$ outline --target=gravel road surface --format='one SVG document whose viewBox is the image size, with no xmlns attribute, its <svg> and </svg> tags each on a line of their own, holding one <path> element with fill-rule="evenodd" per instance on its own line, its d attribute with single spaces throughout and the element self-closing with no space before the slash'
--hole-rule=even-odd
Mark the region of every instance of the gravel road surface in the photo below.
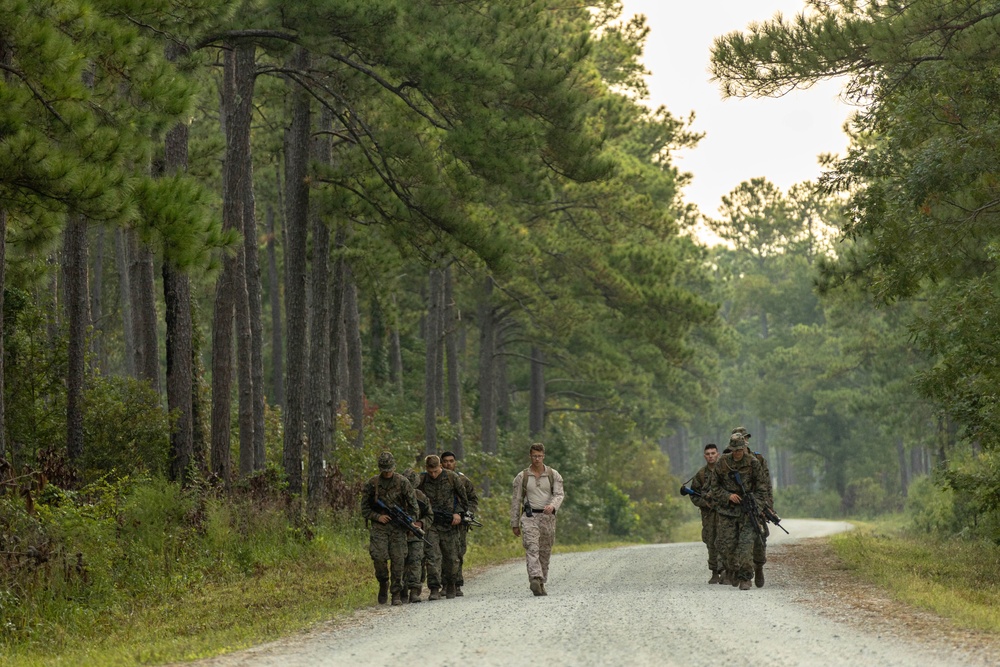
<svg viewBox="0 0 1000 667">
<path fill-rule="evenodd" d="M 780 666 L 845 666 L 916 667 L 982 664 L 949 646 L 929 646 L 882 635 L 879 624 L 860 628 L 831 619 L 801 601 L 803 589 L 772 575 L 764 588 L 741 591 L 730 586 L 707 585 L 706 550 L 700 542 L 630 547 L 552 556 L 547 597 L 534 597 L 529 590 L 523 561 L 494 567 L 466 581 L 464 598 L 366 610 L 347 621 L 303 635 L 200 663 L 212 667 L 290 667 L 411 665 L 468 667 L 537 665 L 541 667 L 627 665 L 694 667 L 727 665 Z M 787 519 L 782 521 L 795 539 L 824 536 L 851 528 L 847 523 Z M 768 550 L 777 549 L 790 538 L 774 528 Z"/>
</svg>

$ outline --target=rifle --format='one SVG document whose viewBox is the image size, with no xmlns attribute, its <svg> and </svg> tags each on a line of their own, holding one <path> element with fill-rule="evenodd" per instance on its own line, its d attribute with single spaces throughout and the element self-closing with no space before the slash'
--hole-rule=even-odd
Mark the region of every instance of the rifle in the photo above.
<svg viewBox="0 0 1000 667">
<path fill-rule="evenodd" d="M 434 510 L 434 525 L 441 526 L 451 526 L 454 513 L 444 510 Z"/>
<path fill-rule="evenodd" d="M 425 532 L 420 528 L 415 525 L 415 520 L 406 513 L 403 509 L 396 505 L 390 507 L 381 498 L 376 498 L 375 501 L 376 506 L 382 509 L 390 518 L 390 522 L 410 532 L 429 546 L 432 546 L 425 536 Z"/>
<path fill-rule="evenodd" d="M 700 498 L 704 498 L 703 494 L 683 484 L 680 488 L 680 495 L 685 496 L 695 496 Z"/>
<path fill-rule="evenodd" d="M 479 527 L 483 527 L 482 523 L 475 519 L 473 512 L 469 511 L 465 511 L 461 516 L 462 518 L 461 523 L 463 526 L 467 526 L 471 530 L 473 526 Z"/>
<path fill-rule="evenodd" d="M 780 525 L 781 518 L 770 508 L 765 506 L 763 511 L 765 519 L 769 522 L 778 527 L 782 530 L 787 534 L 790 532 Z"/>
<path fill-rule="evenodd" d="M 754 530 L 758 537 L 763 541 L 765 538 L 761 524 L 760 519 L 761 514 L 755 499 L 752 494 L 748 493 L 741 476 L 738 471 L 732 471 L 730 474 L 739 486 L 741 491 L 741 504 L 745 513 L 749 515 Z"/>
</svg>

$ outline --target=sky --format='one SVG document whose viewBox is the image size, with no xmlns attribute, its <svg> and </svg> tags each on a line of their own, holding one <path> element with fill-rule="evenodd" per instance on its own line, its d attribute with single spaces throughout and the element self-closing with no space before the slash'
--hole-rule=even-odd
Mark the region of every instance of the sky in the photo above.
<svg viewBox="0 0 1000 667">
<path fill-rule="evenodd" d="M 790 17 L 801 11 L 806 3 L 802 0 L 623 0 L 624 18 L 644 13 L 650 30 L 643 61 L 651 74 L 647 79 L 652 107 L 663 105 L 677 118 L 686 118 L 693 110 L 695 119 L 692 130 L 706 134 L 696 148 L 676 153 L 674 163 L 682 171 L 692 173 L 693 181 L 684 189 L 685 201 L 696 204 L 703 214 L 717 216 L 721 198 L 744 181 L 763 176 L 785 191 L 795 183 L 817 178 L 821 172 L 817 157 L 823 153 L 844 154 L 849 141 L 842 128 L 853 108 L 837 98 L 842 84 L 830 80 L 805 90 L 795 90 L 777 99 L 723 99 L 718 85 L 709 81 L 710 51 L 714 38 L 735 30 L 744 30 L 750 22 L 768 20 L 778 11 Z"/>
</svg>

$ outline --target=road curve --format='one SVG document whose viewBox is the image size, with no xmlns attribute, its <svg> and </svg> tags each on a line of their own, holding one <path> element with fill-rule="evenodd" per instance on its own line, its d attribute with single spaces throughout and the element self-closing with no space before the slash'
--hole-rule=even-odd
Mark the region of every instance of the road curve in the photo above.
<svg viewBox="0 0 1000 667">
<path fill-rule="evenodd" d="M 880 636 L 877 626 L 866 631 L 826 618 L 800 601 L 803 589 L 772 576 L 764 588 L 741 591 L 730 586 L 709 586 L 705 547 L 698 543 L 637 546 L 553 556 L 547 588 L 550 596 L 535 598 L 528 589 L 524 562 L 494 567 L 466 582 L 465 597 L 396 607 L 380 607 L 357 614 L 350 622 L 201 663 L 215 667 L 297 667 L 414 665 L 429 666 L 581 666 L 636 665 L 694 667 L 734 664 L 765 667 L 814 666 L 946 667 L 970 664 L 965 655 L 945 649 L 936 651 Z M 772 530 L 771 550 L 792 539 L 823 536 L 851 528 L 847 523 L 788 519 L 781 521 L 793 536 Z"/>
</svg>

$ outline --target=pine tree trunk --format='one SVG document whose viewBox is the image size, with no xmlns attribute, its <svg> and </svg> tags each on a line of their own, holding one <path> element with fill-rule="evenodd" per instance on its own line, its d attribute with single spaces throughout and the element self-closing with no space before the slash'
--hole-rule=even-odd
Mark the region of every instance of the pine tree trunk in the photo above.
<svg viewBox="0 0 1000 667">
<path fill-rule="evenodd" d="M 483 453 L 496 454 L 498 450 L 496 384 L 495 343 L 495 325 L 492 298 L 493 282 L 491 277 L 487 277 L 484 283 L 478 307 L 478 317 L 480 333 L 478 390 L 479 396 L 479 413 L 481 429 L 481 440 Z"/>
<path fill-rule="evenodd" d="M 244 270 L 247 295 L 248 313 L 250 333 L 250 366 L 251 402 L 253 461 L 253 470 L 263 470 L 265 466 L 265 415 L 264 360 L 263 341 L 264 337 L 261 276 L 255 198 L 253 186 L 253 167 L 252 158 L 247 160 L 245 167 L 246 171 L 243 181 L 242 195 L 243 199 L 243 225 L 245 260 Z M 252 49 L 248 55 L 248 65 L 255 74 L 256 65 Z M 249 94 L 253 94 L 252 88 Z"/>
<path fill-rule="evenodd" d="M 435 395 L 434 403 L 437 416 L 443 416 L 446 410 L 445 395 L 445 350 L 444 342 L 445 328 L 444 285 L 443 270 L 437 268 L 437 288 L 434 294 L 435 300 L 435 309 L 437 317 L 435 339 L 434 386 Z"/>
<path fill-rule="evenodd" d="M 254 416 L 252 356 L 252 331 L 250 321 L 249 298 L 246 280 L 246 254 L 245 245 L 238 250 L 236 258 L 236 271 L 233 282 L 235 303 L 238 405 L 239 447 L 239 476 L 243 478 L 251 474 L 255 468 L 256 448 L 254 434 Z M 242 192 L 237 195 L 242 197 Z M 245 199 L 241 205 L 245 205 Z"/>
<path fill-rule="evenodd" d="M 401 396 L 403 391 L 403 369 L 398 310 L 395 293 L 392 296 L 395 321 L 390 334 L 390 380 L 396 388 L 396 390 Z"/>
<path fill-rule="evenodd" d="M 388 369 L 388 360 L 386 346 L 386 331 L 384 313 L 379 295 L 374 295 L 371 301 L 370 351 L 369 356 L 372 378 L 376 387 L 380 387 L 385 383 Z"/>
<path fill-rule="evenodd" d="M 344 227 L 339 227 L 334 238 L 334 247 L 337 251 L 337 258 L 334 264 L 329 290 L 330 318 L 329 332 L 330 342 L 329 359 L 330 363 L 329 378 L 329 392 L 331 404 L 331 443 L 342 401 L 346 395 L 347 379 L 346 371 L 347 367 L 345 326 L 344 325 L 344 297 L 345 261 L 341 255 L 346 239 L 346 231 Z"/>
<path fill-rule="evenodd" d="M 309 509 L 314 513 L 324 502 L 324 467 L 328 446 L 328 428 L 327 424 L 330 362 L 329 351 L 329 282 L 330 230 L 319 210 L 313 210 L 311 215 L 313 232 L 312 255 L 312 298 L 309 310 L 310 333 L 309 354 L 309 388 L 306 409 L 306 421 L 308 425 L 308 469 L 307 496 Z M 329 166 L 332 161 L 332 145 L 328 134 L 320 134 L 314 145 L 315 154 L 314 158 L 318 163 Z M 320 131 L 329 131 L 332 121 L 329 111 L 324 110 L 320 123 Z"/>
<path fill-rule="evenodd" d="M 272 345 L 271 355 L 272 361 L 272 404 L 283 408 L 285 404 L 284 385 L 284 358 L 282 334 L 283 321 L 280 302 L 280 288 L 276 248 L 275 215 L 273 208 L 268 207 L 267 212 L 268 238 L 267 246 L 268 256 L 269 301 L 270 305 Z"/>
<path fill-rule="evenodd" d="M 506 432 L 512 431 L 514 427 L 508 376 L 508 368 L 507 357 L 505 353 L 506 344 L 504 334 L 504 328 L 494 324 L 494 366 L 495 384 L 494 391 L 497 414 L 497 428 Z"/>
<path fill-rule="evenodd" d="M 188 482 L 188 472 L 194 456 L 194 421 L 193 326 L 191 307 L 190 281 L 186 272 L 175 269 L 166 248 L 162 269 L 166 327 L 166 379 L 168 410 L 175 415 L 177 420 L 170 438 L 170 480 Z M 187 170 L 189 133 L 187 125 L 180 123 L 167 133 L 165 144 L 165 168 L 168 175 Z M 168 46 L 167 55 L 172 61 L 177 53 Z"/>
<path fill-rule="evenodd" d="M 95 231 L 95 235 L 90 300 L 91 315 L 94 329 L 91 341 L 92 366 L 100 370 L 102 374 L 107 374 L 107 355 L 104 343 L 103 291 L 104 255 L 106 228 L 102 225 L 98 225 Z"/>
<path fill-rule="evenodd" d="M 155 306 L 154 258 L 150 249 L 142 245 L 133 230 L 126 230 L 126 237 L 129 260 L 129 282 L 131 298 L 133 331 L 136 359 L 135 366 L 137 378 L 148 382 L 154 391 L 159 392 L 159 371 L 157 321 Z"/>
<path fill-rule="evenodd" d="M 69 326 L 67 385 L 67 455 L 72 463 L 79 464 L 84 452 L 84 430 L 82 404 L 86 373 L 85 369 L 88 290 L 87 285 L 87 223 L 80 214 L 70 214 L 64 234 L 64 258 L 66 313 Z"/>
<path fill-rule="evenodd" d="M 307 172 L 311 123 L 309 94 L 296 83 L 289 80 L 291 104 L 291 121 L 285 142 L 286 184 L 286 235 L 285 270 L 286 320 L 288 324 L 286 403 L 284 417 L 283 465 L 291 493 L 298 496 L 302 494 L 302 450 L 306 357 L 306 340 L 304 323 L 306 319 L 306 272 L 309 198 Z M 304 70 L 309 67 L 309 53 L 303 48 L 298 48 L 290 64 L 293 69 Z"/>
<path fill-rule="evenodd" d="M 459 315 L 454 295 L 453 275 L 449 264 L 444 273 L 444 299 L 445 323 L 444 342 L 447 364 L 447 378 L 448 412 L 449 420 L 455 431 L 455 436 L 452 441 L 451 448 L 459 460 L 464 459 L 464 447 L 462 425 L 461 392 L 458 344 Z"/>
<path fill-rule="evenodd" d="M 353 444 L 355 448 L 362 448 L 364 440 L 364 389 L 362 344 L 357 289 L 354 273 L 349 263 L 345 261 L 344 268 L 344 318 L 349 376 L 348 395 L 348 406 L 355 433 Z"/>
<path fill-rule="evenodd" d="M 5 409 L 6 404 L 5 397 L 5 344 L 4 331 L 5 327 L 4 310 L 4 292 L 6 284 L 6 236 L 8 216 L 6 209 L 0 208 L 0 456 L 5 456 L 7 452 L 7 447 Z M 19 462 L 16 450 L 11 457 L 16 468 Z M 0 60 L 3 60 L 3 52 L 2 43 L 0 43 Z"/>
<path fill-rule="evenodd" d="M 120 306 L 122 318 L 122 327 L 124 347 L 124 359 L 125 373 L 130 377 L 137 377 L 136 370 L 136 350 L 133 319 L 131 305 L 131 287 L 129 283 L 128 258 L 128 251 L 125 230 L 119 228 L 115 230 L 116 252 L 116 266 L 118 277 Z"/>
<path fill-rule="evenodd" d="M 425 339 L 425 425 L 425 452 L 437 452 L 437 436 L 436 419 L 438 412 L 438 390 L 441 373 L 439 366 L 439 328 L 441 321 L 439 307 L 441 302 L 440 295 L 442 290 L 440 269 L 430 268 L 428 275 L 427 310 L 424 335 Z"/>
<path fill-rule="evenodd" d="M 531 349 L 530 380 L 529 416 L 529 434 L 533 437 L 542 433 L 544 429 L 546 395 L 545 391 L 544 368 L 544 360 L 542 351 L 534 345 Z"/>
</svg>

